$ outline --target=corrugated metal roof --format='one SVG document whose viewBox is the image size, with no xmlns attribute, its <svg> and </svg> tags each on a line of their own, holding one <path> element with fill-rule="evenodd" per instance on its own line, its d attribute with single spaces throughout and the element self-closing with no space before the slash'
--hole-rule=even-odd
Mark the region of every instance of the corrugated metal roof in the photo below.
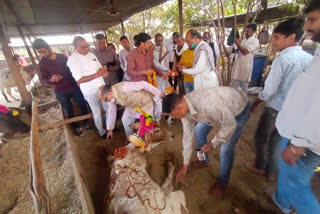
<svg viewBox="0 0 320 214">
<path fill-rule="evenodd" d="M 153 7 L 166 1 L 167 0 L 45 0 L 0 0 L 1 13 L 0 20 L 4 22 L 9 36 L 19 36 L 16 26 L 20 23 L 25 33 L 36 35 L 43 35 L 77 33 L 102 30 L 120 23 L 122 19 L 125 20 L 134 14 Z M 114 8 L 118 15 L 110 15 L 109 13 L 111 8 Z M 17 20 L 15 17 L 15 13 L 18 18 Z"/>
<path fill-rule="evenodd" d="M 273 6 L 263 10 L 259 13 L 255 21 L 255 23 L 262 23 L 265 21 L 270 21 L 268 22 L 283 20 L 281 19 L 285 19 L 299 15 L 299 5 L 289 4 L 283 4 L 281 5 Z M 229 15 L 231 16 L 225 16 L 225 27 L 232 28 L 234 27 L 234 15 Z M 212 21 L 207 21 L 195 23 L 192 23 L 187 26 L 191 27 L 208 26 L 213 26 Z M 245 21 L 246 13 L 240 13 L 242 14 L 237 14 L 237 25 L 243 25 Z M 250 14 L 250 21 L 251 21 L 256 11 L 255 11 Z M 217 19 L 214 19 L 216 26 L 218 23 Z"/>
</svg>

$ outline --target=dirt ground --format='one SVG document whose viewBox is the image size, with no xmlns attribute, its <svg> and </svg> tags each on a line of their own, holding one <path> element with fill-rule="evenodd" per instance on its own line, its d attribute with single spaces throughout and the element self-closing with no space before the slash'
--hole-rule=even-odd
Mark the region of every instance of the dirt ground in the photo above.
<svg viewBox="0 0 320 214">
<path fill-rule="evenodd" d="M 219 150 L 214 151 L 210 156 L 211 163 L 209 168 L 195 169 L 191 169 L 188 173 L 183 184 L 175 184 L 175 190 L 180 189 L 185 193 L 188 208 L 190 213 L 195 214 L 227 214 L 231 213 L 248 214 L 267 214 L 280 213 L 278 209 L 264 191 L 275 188 L 276 183 L 269 183 L 265 177 L 251 173 L 244 167 L 244 163 L 250 161 L 254 160 L 255 151 L 253 141 L 253 135 L 263 108 L 261 104 L 256 113 L 252 114 L 236 148 L 236 155 L 229 185 L 223 197 L 212 200 L 207 193 L 208 188 L 214 183 L 219 169 Z M 125 145 L 124 132 L 119 122 L 120 132 L 115 132 L 113 139 L 109 141 L 105 141 L 99 138 L 97 134 L 85 131 L 84 137 L 73 137 L 79 142 L 80 156 L 86 173 L 86 177 L 97 213 L 102 213 L 104 203 L 103 199 L 106 193 L 108 180 L 109 169 L 106 157 L 107 153 L 112 154 L 115 148 Z M 175 138 L 174 142 L 163 144 L 156 148 L 147 155 L 148 164 L 147 170 L 151 176 L 157 183 L 162 184 L 167 174 L 166 167 L 166 162 L 169 160 L 173 161 L 178 170 L 182 164 L 182 128 L 180 120 L 175 120 L 173 126 L 169 127 L 163 119 L 161 125 L 169 129 L 175 134 Z M 313 181 L 315 194 L 320 198 L 320 175 L 317 173 Z M 210 138 L 214 136 L 215 130 L 210 133 Z"/>
<path fill-rule="evenodd" d="M 51 202 L 51 207 L 52 213 L 63 213 L 67 214 L 72 213 L 81 213 L 82 210 L 73 175 L 71 163 L 71 157 L 66 141 L 62 127 L 44 131 L 39 133 L 40 139 L 40 153 L 45 181 Z M 29 192 L 30 176 L 29 144 L 30 138 L 25 134 L 15 134 L 6 144 L 1 145 L 0 154 L 0 214 L 30 214 L 35 213 L 33 202 Z M 47 123 L 63 119 L 58 106 L 49 109 L 44 113 L 39 113 L 39 124 Z M 25 122 L 30 124 L 30 120 Z"/>
<path fill-rule="evenodd" d="M 263 107 L 261 105 L 257 112 L 252 114 L 236 148 L 236 155 L 229 185 L 223 197 L 212 200 L 207 193 L 208 188 L 214 183 L 219 169 L 219 150 L 214 151 L 210 156 L 211 160 L 210 168 L 192 169 L 188 172 L 183 184 L 175 184 L 173 188 L 182 190 L 186 196 L 187 207 L 192 214 L 230 214 L 234 213 L 247 214 L 267 214 L 280 213 L 266 194 L 265 189 L 275 187 L 275 183 L 269 183 L 264 177 L 249 172 L 244 166 L 245 162 L 254 160 L 254 152 L 253 135 Z M 29 179 L 28 138 L 19 142 L 12 141 L 2 147 L 0 155 L 0 213 L 34 213 L 32 201 L 28 191 Z M 47 131 L 42 141 L 46 146 L 42 153 L 45 164 L 45 176 L 48 187 L 48 191 L 56 200 L 53 213 L 82 213 L 72 174 L 70 159 L 64 138 L 63 130 L 61 128 Z M 121 131 L 115 132 L 112 140 L 106 141 L 100 138 L 96 132 L 84 130 L 84 137 L 72 137 L 76 144 L 84 174 L 84 178 L 92 197 L 94 206 L 97 214 L 103 213 L 103 209 L 105 205 L 104 198 L 107 194 L 110 169 L 107 159 L 107 155 L 113 154 L 114 149 L 126 144 L 125 135 L 120 121 L 116 124 Z M 161 125 L 176 134 L 174 142 L 163 144 L 151 151 L 147 156 L 147 170 L 151 176 L 157 183 L 162 184 L 167 174 L 166 165 L 167 160 L 173 161 L 178 170 L 182 164 L 182 128 L 180 120 L 176 120 L 170 128 L 163 119 Z M 313 189 L 317 196 L 320 197 L 320 175 L 316 174 L 313 180 Z M 46 112 L 50 118 L 55 118 L 58 113 L 53 111 Z M 210 133 L 210 138 L 214 136 L 215 130 Z M 64 193 L 64 197 L 59 196 L 59 191 Z M 41 122 L 48 122 L 45 117 Z"/>
</svg>

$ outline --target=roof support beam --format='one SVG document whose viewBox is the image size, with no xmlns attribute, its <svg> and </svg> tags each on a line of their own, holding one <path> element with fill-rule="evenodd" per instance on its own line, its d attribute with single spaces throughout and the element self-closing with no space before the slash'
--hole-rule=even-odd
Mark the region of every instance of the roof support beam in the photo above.
<svg viewBox="0 0 320 214">
<path fill-rule="evenodd" d="M 37 52 L 32 46 L 32 41 L 29 34 L 26 34 L 27 37 L 30 43 L 34 53 L 38 61 L 40 61 L 40 60 L 39 56 Z"/>
<path fill-rule="evenodd" d="M 180 35 L 184 36 L 183 35 L 183 11 L 182 0 L 178 0 L 179 14 L 179 21 L 180 31 Z"/>
<path fill-rule="evenodd" d="M 10 1 L 6 0 L 4 0 L 4 3 L 10 11 L 14 16 L 17 22 L 18 27 L 19 26 L 23 25 L 23 23 L 21 19 L 13 8 L 13 7 Z M 33 35 L 32 31 L 27 27 L 25 27 L 25 31 L 26 30 L 32 35 Z"/>
<path fill-rule="evenodd" d="M 92 38 L 94 46 L 96 47 L 94 48 L 97 48 L 96 41 L 94 36 L 92 32 L 91 34 Z"/>
<path fill-rule="evenodd" d="M 8 44 L 8 41 L 5 35 L 5 34 L 4 30 L 2 25 L 0 28 L 0 42 L 2 50 L 3 53 L 5 57 L 10 70 L 17 85 L 17 87 L 22 99 L 22 104 L 28 108 L 26 109 L 30 109 L 32 104 L 32 98 L 28 90 L 26 89 L 25 84 L 20 74 L 19 70 L 15 61 L 14 62 L 14 57 Z"/>
<path fill-rule="evenodd" d="M 125 34 L 125 30 L 124 25 L 122 19 L 121 21 L 121 25 L 122 33 L 123 37 Z"/>
<path fill-rule="evenodd" d="M 25 36 L 19 24 L 18 26 L 17 24 L 17 28 L 21 38 L 22 38 L 24 44 L 30 58 L 32 62 L 33 66 L 36 71 L 37 74 L 38 72 L 38 68 L 34 58 L 30 49 L 26 41 Z"/>
</svg>

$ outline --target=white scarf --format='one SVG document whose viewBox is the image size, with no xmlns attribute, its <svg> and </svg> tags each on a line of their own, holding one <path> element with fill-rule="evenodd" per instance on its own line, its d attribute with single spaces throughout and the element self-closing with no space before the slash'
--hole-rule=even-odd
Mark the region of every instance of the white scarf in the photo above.
<svg viewBox="0 0 320 214">
<path fill-rule="evenodd" d="M 188 46 L 185 42 L 181 50 L 179 52 L 178 49 L 177 45 L 176 47 L 176 54 L 179 56 L 181 56 L 184 51 L 188 49 Z"/>
</svg>

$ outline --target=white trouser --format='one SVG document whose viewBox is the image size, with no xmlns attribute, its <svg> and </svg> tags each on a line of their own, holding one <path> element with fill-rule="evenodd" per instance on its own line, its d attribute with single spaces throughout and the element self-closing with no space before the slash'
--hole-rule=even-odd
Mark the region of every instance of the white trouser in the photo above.
<svg viewBox="0 0 320 214">
<path fill-rule="evenodd" d="M 92 91 L 94 92 L 90 92 L 84 93 L 84 96 L 88 103 L 91 109 L 93 116 L 95 125 L 98 130 L 99 135 L 102 136 L 105 134 L 106 134 L 106 130 L 103 127 L 101 109 L 101 105 L 106 114 L 106 122 L 107 120 L 108 105 L 107 102 L 99 100 L 98 96 L 97 91 Z"/>
<path fill-rule="evenodd" d="M 134 133 L 133 129 L 128 126 L 133 123 L 134 123 L 134 122 L 136 118 L 130 117 L 126 115 L 123 115 L 122 117 L 122 121 L 126 135 L 127 137 L 133 134 L 134 134 Z"/>
<path fill-rule="evenodd" d="M 245 94 L 249 93 L 248 92 L 248 87 L 249 83 L 248 82 L 244 82 L 239 80 L 233 79 L 232 82 L 232 87 L 233 87 L 237 89 L 240 87 Z"/>
<path fill-rule="evenodd" d="M 159 76 L 156 77 L 158 87 L 157 87 L 161 92 L 165 92 L 165 89 L 171 87 L 169 82 L 168 81 L 168 80 L 161 79 L 163 78 Z"/>
</svg>

